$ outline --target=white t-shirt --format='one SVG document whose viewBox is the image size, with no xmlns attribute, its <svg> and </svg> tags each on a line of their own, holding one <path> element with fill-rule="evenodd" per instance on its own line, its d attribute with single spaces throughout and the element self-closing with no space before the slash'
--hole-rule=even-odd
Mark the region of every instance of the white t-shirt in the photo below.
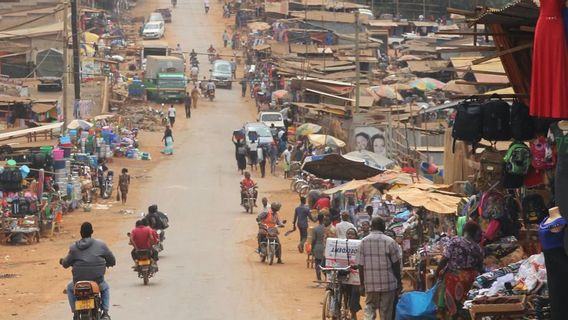
<svg viewBox="0 0 568 320">
<path fill-rule="evenodd" d="M 205 7 L 209 7 L 209 0 L 204 0 L 204 3 Z"/>
<path fill-rule="evenodd" d="M 168 117 L 175 117 L 176 115 L 176 109 L 174 108 L 169 108 L 168 111 Z"/>
<path fill-rule="evenodd" d="M 356 230 L 355 226 L 351 223 L 347 221 L 342 221 L 335 226 L 337 235 L 337 238 L 342 239 L 346 239 L 346 231 L 352 228 Z"/>
<path fill-rule="evenodd" d="M 287 148 L 283 153 L 283 155 L 284 159 L 287 164 L 290 163 L 291 159 L 291 153 Z"/>
<path fill-rule="evenodd" d="M 257 148 L 257 157 L 259 161 L 262 161 L 264 158 L 264 150 L 261 148 Z"/>
<path fill-rule="evenodd" d="M 257 150 L 258 144 L 256 142 L 253 142 L 249 143 L 249 150 L 252 152 L 257 152 Z"/>
</svg>

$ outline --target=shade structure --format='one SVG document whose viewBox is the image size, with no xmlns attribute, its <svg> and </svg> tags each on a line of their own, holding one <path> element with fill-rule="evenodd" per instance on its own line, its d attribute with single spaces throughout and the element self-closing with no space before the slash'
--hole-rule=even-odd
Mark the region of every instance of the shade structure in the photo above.
<svg viewBox="0 0 568 320">
<path fill-rule="evenodd" d="M 364 161 L 358 161 L 350 159 L 338 154 L 329 154 L 325 155 L 306 157 L 302 169 L 307 172 L 324 179 L 331 179 L 349 181 L 354 179 L 359 180 L 375 176 L 383 171 L 376 168 L 366 165 Z"/>
<path fill-rule="evenodd" d="M 381 85 L 379 86 L 373 86 L 366 89 L 368 93 L 376 98 L 385 98 L 395 100 L 403 100 L 401 96 L 393 86 L 387 85 Z"/>
<path fill-rule="evenodd" d="M 344 157 L 355 160 L 359 161 L 363 161 L 369 166 L 371 166 L 381 170 L 385 170 L 391 168 L 395 165 L 395 162 L 391 160 L 386 157 L 373 152 L 364 150 L 365 151 L 355 151 L 345 154 Z"/>
<path fill-rule="evenodd" d="M 330 135 L 318 134 L 312 134 L 308 135 L 309 142 L 313 144 L 319 146 L 327 146 L 337 148 L 342 148 L 346 146 L 345 142 L 335 137 Z"/>
<path fill-rule="evenodd" d="M 445 85 L 446 84 L 438 80 L 431 78 L 420 78 L 409 82 L 410 86 L 416 89 L 423 91 L 430 91 L 438 89 L 442 89 Z"/>
<path fill-rule="evenodd" d="M 458 195 L 453 194 L 433 189 L 424 190 L 411 184 L 410 186 L 400 188 L 392 190 L 389 190 L 387 194 L 399 199 L 409 204 L 414 207 L 422 207 L 429 211 L 440 214 L 456 214 L 457 207 L 462 198 Z"/>
<path fill-rule="evenodd" d="M 459 94 L 469 95 L 473 95 L 478 94 L 478 91 L 475 86 L 469 85 L 459 84 L 458 85 L 457 80 L 450 80 L 442 89 L 443 91 L 448 92 Z"/>
<path fill-rule="evenodd" d="M 90 129 L 93 125 L 93 124 L 84 120 L 76 119 L 70 122 L 67 127 L 69 129 L 78 129 L 80 128 L 84 130 Z"/>
<path fill-rule="evenodd" d="M 318 133 L 322 128 L 322 127 L 316 124 L 310 123 L 305 123 L 296 128 L 296 136 L 298 137 L 303 136 L 307 136 L 311 134 Z"/>
</svg>

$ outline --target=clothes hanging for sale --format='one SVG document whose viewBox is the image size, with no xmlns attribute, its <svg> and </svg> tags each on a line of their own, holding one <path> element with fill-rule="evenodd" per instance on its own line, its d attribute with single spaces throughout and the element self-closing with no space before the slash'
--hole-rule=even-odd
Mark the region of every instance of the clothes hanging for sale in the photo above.
<svg viewBox="0 0 568 320">
<path fill-rule="evenodd" d="M 566 43 L 565 27 L 563 16 L 563 10 L 565 7 L 565 0 L 541 0 L 540 14 L 535 31 L 533 54 L 530 102 L 530 114 L 533 116 L 562 119 L 568 118 L 568 90 L 566 90 L 566 83 L 568 83 L 568 47 Z"/>
</svg>

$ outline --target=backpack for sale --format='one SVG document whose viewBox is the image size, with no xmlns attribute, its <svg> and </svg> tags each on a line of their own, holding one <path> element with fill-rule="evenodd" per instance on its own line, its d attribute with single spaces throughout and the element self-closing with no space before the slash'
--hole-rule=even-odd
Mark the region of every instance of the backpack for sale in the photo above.
<svg viewBox="0 0 568 320">
<path fill-rule="evenodd" d="M 479 212 L 481 217 L 485 219 L 498 219 L 502 217 L 505 213 L 504 203 L 504 199 L 502 194 L 495 192 L 484 192 L 481 197 L 480 203 L 478 209 L 479 207 Z"/>
<path fill-rule="evenodd" d="M 552 149 L 546 137 L 540 136 L 534 140 L 530 142 L 530 149 L 532 156 L 531 164 L 533 168 L 540 170 L 546 170 L 554 168 L 555 164 L 555 157 Z"/>
<path fill-rule="evenodd" d="M 510 124 L 512 136 L 514 140 L 524 141 L 533 139 L 535 135 L 536 127 L 536 123 L 535 118 L 530 116 L 529 112 L 529 108 L 525 105 L 519 102 L 515 101 L 511 106 L 510 119 Z"/>
<path fill-rule="evenodd" d="M 493 149 L 485 149 L 481 155 L 480 160 L 480 169 L 478 173 L 478 178 L 476 181 L 478 190 L 486 190 L 497 183 L 501 181 L 503 174 L 504 160 L 503 162 L 504 153 Z"/>
<path fill-rule="evenodd" d="M 453 149 L 455 149 L 455 140 L 470 142 L 474 144 L 480 141 L 482 136 L 482 111 L 480 102 L 474 98 L 465 100 L 457 106 L 457 112 L 452 131 L 452 136 L 454 140 L 454 144 Z"/>
<path fill-rule="evenodd" d="M 523 217 L 525 224 L 538 224 L 548 215 L 548 211 L 545 204 L 543 197 L 539 194 L 530 194 L 525 196 L 522 200 Z"/>
<path fill-rule="evenodd" d="M 482 107 L 482 138 L 491 141 L 505 141 L 510 140 L 512 136 L 510 122 L 510 108 L 508 103 L 500 99 L 497 95 L 493 95 Z"/>
<path fill-rule="evenodd" d="M 522 176 L 526 175 L 529 169 L 531 162 L 531 155 L 530 150 L 528 146 L 522 142 L 513 142 L 510 146 L 503 160 L 506 163 L 505 168 L 507 172 L 513 174 Z"/>
</svg>

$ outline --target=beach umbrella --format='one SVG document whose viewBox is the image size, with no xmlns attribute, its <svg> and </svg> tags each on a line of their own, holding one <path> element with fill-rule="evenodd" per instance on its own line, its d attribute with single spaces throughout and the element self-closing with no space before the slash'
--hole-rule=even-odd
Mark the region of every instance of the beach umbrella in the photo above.
<svg viewBox="0 0 568 320">
<path fill-rule="evenodd" d="M 335 137 L 330 135 L 318 134 L 311 134 L 307 137 L 312 144 L 321 146 L 323 145 L 336 148 L 342 148 L 346 146 L 345 142 Z"/>
<path fill-rule="evenodd" d="M 413 88 L 423 91 L 430 91 L 438 89 L 442 89 L 445 85 L 446 84 L 438 80 L 431 78 L 420 78 L 410 82 L 409 85 Z"/>
<path fill-rule="evenodd" d="M 355 179 L 359 180 L 373 177 L 384 171 L 367 165 L 364 161 L 358 160 L 350 159 L 338 154 L 325 154 L 327 155 L 311 156 L 306 158 L 302 167 L 303 170 L 320 178 L 348 181 Z"/>
<path fill-rule="evenodd" d="M 360 161 L 364 161 L 368 166 L 374 167 L 381 170 L 385 170 L 394 166 L 395 162 L 382 155 L 370 151 L 364 150 L 362 151 L 354 151 L 346 154 L 343 156 L 349 159 Z"/>
<path fill-rule="evenodd" d="M 450 92 L 459 94 L 472 95 L 478 94 L 478 92 L 475 86 L 469 85 L 459 84 L 458 85 L 457 80 L 451 80 L 441 89 L 446 92 Z"/>
<path fill-rule="evenodd" d="M 385 98 L 395 100 L 403 100 L 401 96 L 393 86 L 387 85 L 382 85 L 378 86 L 374 86 L 367 88 L 367 92 L 373 96 L 377 98 Z"/>
<path fill-rule="evenodd" d="M 84 120 L 76 119 L 75 119 L 68 124 L 67 128 L 70 129 L 76 129 L 80 128 L 84 130 L 91 129 L 89 128 L 93 127 L 93 124 Z"/>
<path fill-rule="evenodd" d="M 322 128 L 322 127 L 316 124 L 310 123 L 305 123 L 301 125 L 296 129 L 296 136 L 298 137 L 302 136 L 306 136 L 319 132 Z"/>
</svg>

